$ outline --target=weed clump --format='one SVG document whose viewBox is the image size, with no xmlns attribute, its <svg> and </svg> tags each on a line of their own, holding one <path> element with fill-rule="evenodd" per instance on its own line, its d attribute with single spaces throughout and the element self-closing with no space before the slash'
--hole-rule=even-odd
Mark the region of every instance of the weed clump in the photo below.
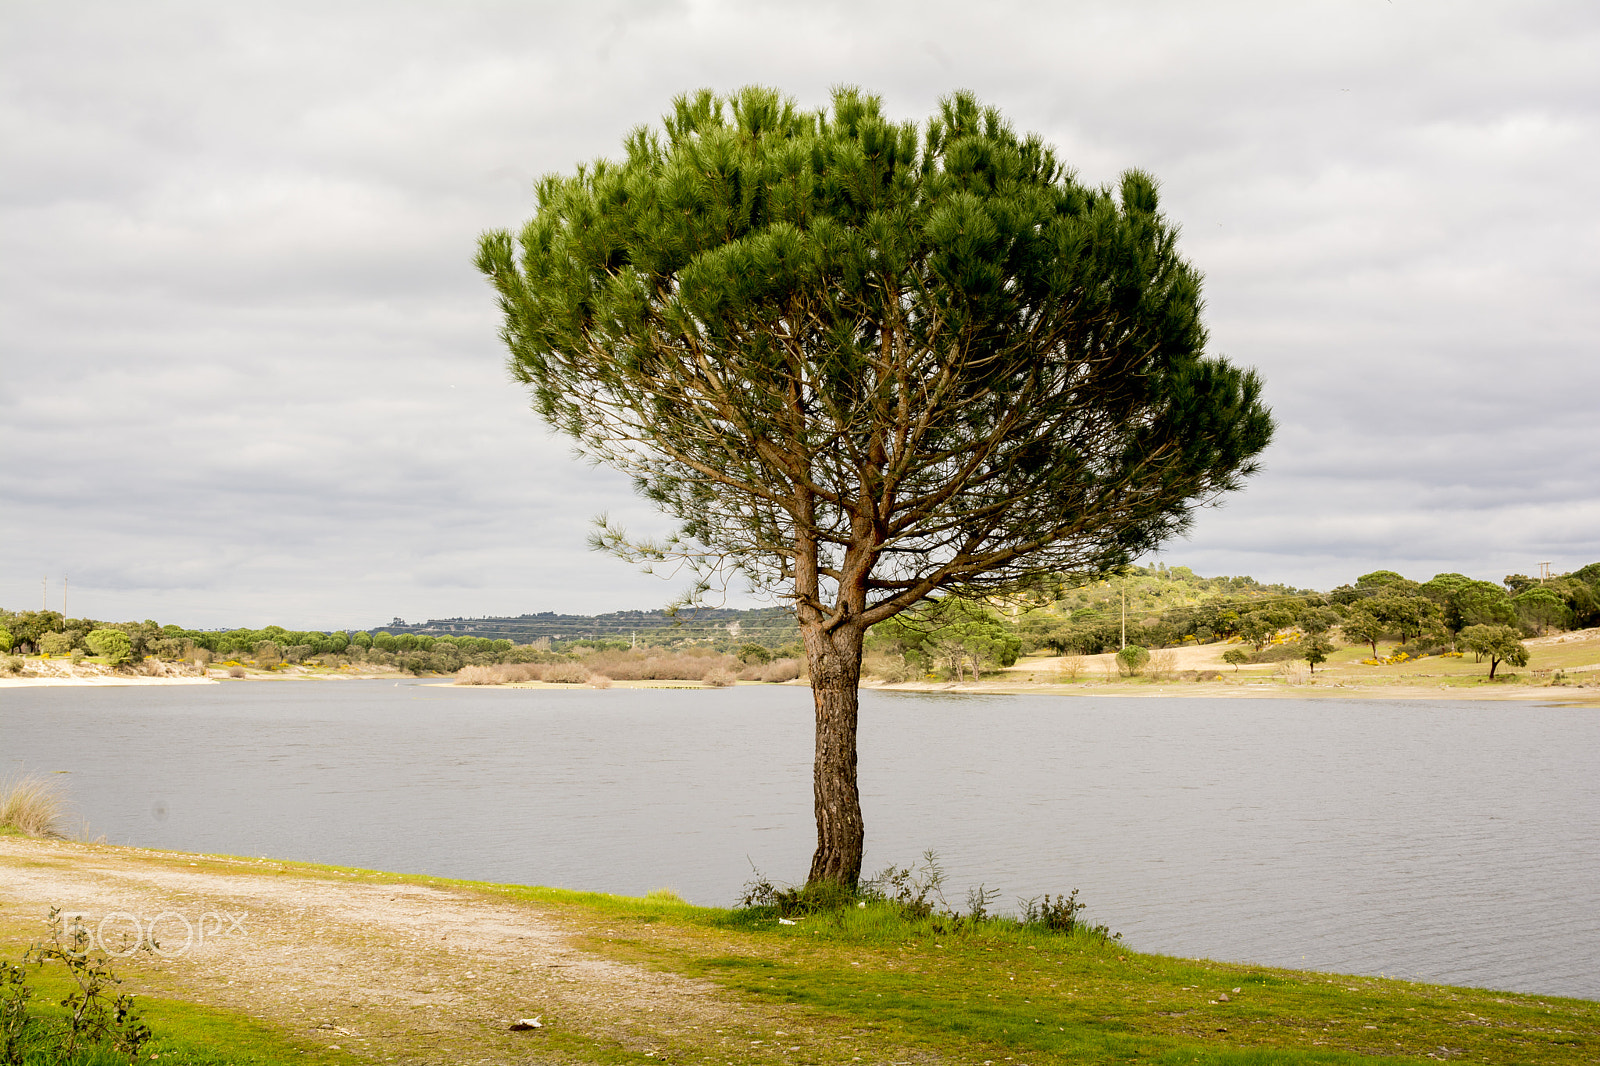
<svg viewBox="0 0 1600 1066">
<path fill-rule="evenodd" d="M 825 919 L 840 932 L 884 936 L 1027 932 L 1089 937 L 1102 941 L 1121 939 L 1105 926 L 1086 922 L 1076 888 L 1068 894 L 1019 899 L 1017 915 L 996 913 L 993 908 L 1000 893 L 981 884 L 967 890 L 964 909 L 952 906 L 944 895 L 946 877 L 935 852 L 925 851 L 920 864 L 888 867 L 853 888 L 829 881 L 795 886 L 772 881 L 756 869 L 746 885 L 734 912 L 743 924 L 774 918 L 785 924 L 797 924 L 808 919 Z"/>
<path fill-rule="evenodd" d="M 54 838 L 62 836 L 58 824 L 66 809 L 66 800 L 62 788 L 54 781 L 39 776 L 26 776 L 16 780 L 0 784 L 0 832 L 10 832 L 37 838 Z"/>
<path fill-rule="evenodd" d="M 0 960 L 0 1065 L 25 1066 L 120 1060 L 131 1063 L 139 1059 L 153 1033 L 134 1011 L 133 994 L 116 991 L 121 979 L 116 977 L 105 954 L 91 951 L 92 934 L 78 919 L 66 924 L 57 908 L 49 913 L 50 935 L 29 947 L 20 965 Z M 63 965 L 70 980 L 70 990 L 57 1011 L 39 1009 L 33 1005 L 34 989 L 28 984 L 28 968 L 38 970 L 54 962 Z"/>
</svg>

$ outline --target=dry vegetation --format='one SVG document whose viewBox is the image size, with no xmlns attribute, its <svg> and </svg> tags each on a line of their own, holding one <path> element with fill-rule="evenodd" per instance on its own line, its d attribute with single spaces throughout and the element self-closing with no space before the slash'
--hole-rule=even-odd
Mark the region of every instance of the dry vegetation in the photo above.
<svg viewBox="0 0 1600 1066">
<path fill-rule="evenodd" d="M 59 822 L 65 814 L 66 806 L 64 791 L 57 781 L 35 775 L 30 775 L 0 783 L 0 832 L 10 832 L 38 838 L 60 837 Z"/>
<path fill-rule="evenodd" d="M 710 651 L 666 652 L 657 648 L 622 651 L 600 651 L 589 655 L 580 662 L 522 663 L 463 667 L 456 675 L 457 685 L 487 685 L 536 682 L 590 685 L 594 687 L 608 687 L 614 682 L 697 681 L 712 687 L 727 687 L 738 681 L 786 682 L 800 678 L 801 664 L 796 659 L 782 659 L 766 664 L 743 664 L 737 657 Z"/>
</svg>

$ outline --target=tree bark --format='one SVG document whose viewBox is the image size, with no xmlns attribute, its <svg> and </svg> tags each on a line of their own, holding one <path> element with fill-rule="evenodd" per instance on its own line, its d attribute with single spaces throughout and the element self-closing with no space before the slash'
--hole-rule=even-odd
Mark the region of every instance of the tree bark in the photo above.
<svg viewBox="0 0 1600 1066">
<path fill-rule="evenodd" d="M 830 881 L 853 887 L 859 881 L 864 848 L 864 828 L 858 788 L 856 743 L 859 699 L 858 695 L 864 628 L 848 623 L 826 631 L 821 624 L 802 625 L 802 638 L 806 648 L 815 708 L 814 798 L 818 840 L 807 883 Z"/>
</svg>

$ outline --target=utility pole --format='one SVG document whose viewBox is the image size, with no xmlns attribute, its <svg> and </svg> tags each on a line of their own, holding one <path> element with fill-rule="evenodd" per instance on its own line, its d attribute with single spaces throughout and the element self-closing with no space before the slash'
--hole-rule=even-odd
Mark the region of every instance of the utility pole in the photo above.
<svg viewBox="0 0 1600 1066">
<path fill-rule="evenodd" d="M 1549 561 L 1539 562 L 1540 574 L 1540 581 L 1541 585 L 1545 583 L 1549 576 L 1549 569 L 1551 565 Z"/>
<path fill-rule="evenodd" d="M 48 578 L 47 575 L 42 578 L 42 611 L 48 611 Z"/>
<path fill-rule="evenodd" d="M 1127 647 L 1126 636 L 1126 594 L 1127 574 L 1122 575 L 1121 602 L 1121 648 L 1125 649 Z"/>
<path fill-rule="evenodd" d="M 67 615 L 68 581 L 68 575 L 63 575 L 63 608 L 62 613 L 64 619 Z"/>
</svg>

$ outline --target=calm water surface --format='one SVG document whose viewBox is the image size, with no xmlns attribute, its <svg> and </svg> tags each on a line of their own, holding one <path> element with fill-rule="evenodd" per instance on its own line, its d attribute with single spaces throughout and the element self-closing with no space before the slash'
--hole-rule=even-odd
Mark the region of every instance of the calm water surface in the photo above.
<svg viewBox="0 0 1600 1066">
<path fill-rule="evenodd" d="M 1091 914 L 1140 950 L 1600 998 L 1600 711 L 1490 703 L 925 696 L 864 693 L 860 745 L 869 870 L 938 850 L 957 904 L 979 880 L 1003 892 L 1002 901 L 1079 887 Z M 696 903 L 730 904 L 754 866 L 775 879 L 803 879 L 812 846 L 810 693 L 803 689 L 528 691 L 369 682 L 279 682 L 190 687 L 0 690 L 0 771 L 67 771 L 76 813 L 112 843 L 288 858 L 447 876 L 636 893 L 668 885 Z"/>
</svg>

